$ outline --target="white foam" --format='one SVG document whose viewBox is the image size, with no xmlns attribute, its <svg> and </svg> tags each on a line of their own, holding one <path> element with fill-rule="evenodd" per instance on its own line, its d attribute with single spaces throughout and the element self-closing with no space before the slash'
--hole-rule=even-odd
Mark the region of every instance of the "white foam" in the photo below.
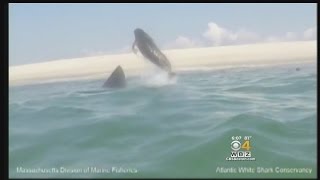
<svg viewBox="0 0 320 180">
<path fill-rule="evenodd" d="M 159 87 L 163 86 L 172 85 L 176 83 L 177 81 L 177 77 L 170 78 L 167 72 L 162 71 L 159 69 L 155 67 L 149 67 L 151 68 L 145 71 L 140 74 L 140 80 L 142 85 L 149 87 Z"/>
</svg>

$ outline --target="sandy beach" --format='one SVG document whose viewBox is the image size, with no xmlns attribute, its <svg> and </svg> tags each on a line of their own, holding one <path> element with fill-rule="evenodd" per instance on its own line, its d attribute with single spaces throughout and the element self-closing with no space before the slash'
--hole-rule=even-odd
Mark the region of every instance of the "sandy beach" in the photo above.
<svg viewBox="0 0 320 180">
<path fill-rule="evenodd" d="M 254 44 L 230 46 L 222 46 L 201 48 L 166 50 L 163 51 L 167 56 L 171 62 L 174 71 L 178 72 L 185 70 L 205 68 L 219 68 L 230 67 L 268 65 L 309 62 L 315 62 L 317 58 L 317 52 L 316 41 L 294 41 L 290 42 L 278 42 Z M 87 57 L 68 59 L 64 59 L 40 63 L 14 66 L 9 66 L 9 86 L 61 81 L 87 79 L 94 79 L 107 78 L 111 72 L 115 69 L 117 65 L 121 65 L 127 76 L 135 75 L 142 71 L 146 67 L 146 63 L 141 56 L 137 56 L 131 52 L 127 54 L 117 54 L 91 57 Z"/>
</svg>

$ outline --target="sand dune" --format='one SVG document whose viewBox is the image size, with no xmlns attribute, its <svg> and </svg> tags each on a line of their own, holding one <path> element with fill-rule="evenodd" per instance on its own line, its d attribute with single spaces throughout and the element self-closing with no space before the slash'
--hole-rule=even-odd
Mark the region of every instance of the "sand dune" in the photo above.
<svg viewBox="0 0 320 180">
<path fill-rule="evenodd" d="M 165 50 L 164 52 L 171 61 L 174 71 L 178 71 L 190 69 L 203 68 L 215 68 L 232 67 L 252 65 L 262 65 L 307 62 L 316 62 L 317 58 L 317 45 L 316 41 L 298 41 L 296 42 L 280 42 L 230 46 L 225 46 L 189 49 Z M 133 75 L 139 73 L 146 67 L 146 63 L 141 58 L 131 53 L 127 54 L 107 55 L 102 56 L 79 58 L 58 60 L 48 62 L 24 65 L 14 66 L 9 66 L 9 86 L 18 85 L 40 83 L 54 81 L 61 81 L 83 79 L 92 79 L 107 78 L 110 73 L 115 69 L 117 65 L 121 65 L 127 76 Z"/>
</svg>

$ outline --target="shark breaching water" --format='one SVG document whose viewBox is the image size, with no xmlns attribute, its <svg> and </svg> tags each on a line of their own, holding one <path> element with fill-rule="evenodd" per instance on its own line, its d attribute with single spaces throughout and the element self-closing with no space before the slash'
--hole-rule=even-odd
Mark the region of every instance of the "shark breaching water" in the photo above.
<svg viewBox="0 0 320 180">
<path fill-rule="evenodd" d="M 111 74 L 104 84 L 103 85 L 104 88 L 122 88 L 126 87 L 126 78 L 123 70 L 121 66 L 119 65 Z"/>
<path fill-rule="evenodd" d="M 170 78 L 171 77 L 175 76 L 175 74 L 172 70 L 171 64 L 166 56 L 161 51 L 154 42 L 153 40 L 146 32 L 139 28 L 136 28 L 134 31 L 135 38 L 134 42 L 132 46 L 132 50 L 136 55 L 138 50 L 139 50 L 143 56 L 161 69 L 167 72 Z"/>
<path fill-rule="evenodd" d="M 160 50 L 149 35 L 141 29 L 137 28 L 134 30 L 135 40 L 132 46 L 132 50 L 136 55 L 138 50 L 139 50 L 143 56 L 161 69 L 168 73 L 168 76 L 171 78 L 175 76 L 175 74 L 172 70 L 171 64 L 166 56 Z M 126 78 L 123 70 L 121 66 L 119 64 L 117 67 L 111 74 L 104 84 L 103 87 L 108 88 L 122 88 L 126 86 Z"/>
</svg>

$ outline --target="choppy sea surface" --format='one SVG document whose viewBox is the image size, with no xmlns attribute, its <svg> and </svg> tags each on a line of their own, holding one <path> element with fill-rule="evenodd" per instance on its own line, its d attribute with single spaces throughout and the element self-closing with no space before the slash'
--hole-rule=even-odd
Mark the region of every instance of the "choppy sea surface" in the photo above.
<svg viewBox="0 0 320 180">
<path fill-rule="evenodd" d="M 198 70 L 178 73 L 176 79 L 169 81 L 160 76 L 140 76 L 128 78 L 127 87 L 123 89 L 105 89 L 101 87 L 105 80 L 61 82 L 44 84 L 9 87 L 9 178 L 27 177 L 31 178 L 46 177 L 135 178 L 195 178 L 278 177 L 316 177 L 317 110 L 317 80 L 316 63 L 261 67 L 247 67 L 204 71 Z M 255 160 L 229 161 L 225 159 L 231 156 L 231 142 L 241 136 L 240 142 L 243 146 L 245 137 L 249 142 L 249 149 L 242 148 L 235 152 L 248 151 Z M 247 168 L 253 168 L 250 172 L 240 171 Z M 300 169 L 312 169 L 310 173 Z"/>
</svg>

